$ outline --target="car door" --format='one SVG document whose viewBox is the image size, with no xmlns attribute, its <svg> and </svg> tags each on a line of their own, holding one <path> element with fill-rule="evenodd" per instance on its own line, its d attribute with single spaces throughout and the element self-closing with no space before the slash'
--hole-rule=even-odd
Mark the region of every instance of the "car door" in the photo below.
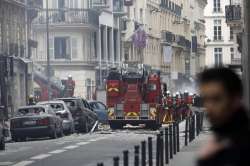
<svg viewBox="0 0 250 166">
<path fill-rule="evenodd" d="M 58 130 L 61 125 L 61 120 L 51 108 L 49 106 L 48 111 L 49 115 L 50 113 L 52 120 L 53 118 L 54 126 L 55 124 L 58 128 Z"/>
<path fill-rule="evenodd" d="M 98 119 L 97 116 L 92 110 L 90 106 L 86 100 L 82 99 L 82 101 L 86 111 L 87 111 L 88 117 L 90 120 L 91 124 L 94 124 L 97 120 Z"/>
<path fill-rule="evenodd" d="M 106 105 L 105 105 L 101 102 L 97 102 L 97 104 L 100 110 L 107 112 L 107 108 Z"/>
</svg>

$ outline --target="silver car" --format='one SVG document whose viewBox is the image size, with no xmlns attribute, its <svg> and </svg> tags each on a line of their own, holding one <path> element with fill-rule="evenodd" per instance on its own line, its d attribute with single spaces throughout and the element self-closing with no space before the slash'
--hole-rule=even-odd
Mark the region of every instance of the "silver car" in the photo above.
<svg viewBox="0 0 250 166">
<path fill-rule="evenodd" d="M 17 111 L 15 117 L 10 119 L 10 128 L 12 139 L 12 140 L 16 142 L 19 141 L 25 141 L 27 137 L 28 138 L 50 137 L 53 139 L 57 138 L 57 136 L 61 137 L 63 135 L 62 122 L 61 118 L 59 118 L 51 108 L 47 106 L 39 105 L 33 105 L 35 106 L 30 106 L 20 107 Z"/>
<path fill-rule="evenodd" d="M 68 108 L 64 101 L 46 101 L 44 102 L 40 102 L 36 104 L 41 105 L 43 105 L 50 106 L 52 109 L 56 114 L 58 116 L 62 119 L 63 122 L 62 123 L 64 134 L 70 135 L 68 134 L 73 134 L 75 129 L 74 128 L 74 120 L 71 113 Z"/>
</svg>

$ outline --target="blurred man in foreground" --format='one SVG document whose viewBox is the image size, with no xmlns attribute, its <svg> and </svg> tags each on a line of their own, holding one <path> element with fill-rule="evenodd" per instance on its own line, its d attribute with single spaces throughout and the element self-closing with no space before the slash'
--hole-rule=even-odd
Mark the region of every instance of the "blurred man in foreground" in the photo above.
<svg viewBox="0 0 250 166">
<path fill-rule="evenodd" d="M 212 126 L 212 131 L 214 132 L 214 136 L 202 150 L 201 150 L 198 162 L 198 166 L 245 166 L 250 165 L 250 131 L 248 113 L 244 107 L 242 103 L 243 93 L 243 88 L 242 83 L 238 75 L 229 69 L 225 68 L 215 68 L 206 70 L 199 75 L 199 84 L 201 96 L 203 98 L 204 106 L 210 122 Z"/>
</svg>

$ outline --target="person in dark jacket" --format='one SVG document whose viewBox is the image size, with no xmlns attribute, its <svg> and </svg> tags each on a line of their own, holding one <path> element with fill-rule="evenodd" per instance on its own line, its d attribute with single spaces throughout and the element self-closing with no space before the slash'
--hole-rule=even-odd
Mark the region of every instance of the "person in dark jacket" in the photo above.
<svg viewBox="0 0 250 166">
<path fill-rule="evenodd" d="M 200 91 L 206 113 L 211 124 L 211 128 L 213 132 L 213 136 L 207 144 L 201 150 L 199 154 L 199 159 L 197 163 L 198 166 L 250 166 L 250 132 L 248 112 L 245 108 L 242 101 L 243 99 L 243 87 L 242 82 L 238 75 L 231 70 L 226 68 L 218 68 L 208 69 L 203 72 L 198 76 Z"/>
</svg>

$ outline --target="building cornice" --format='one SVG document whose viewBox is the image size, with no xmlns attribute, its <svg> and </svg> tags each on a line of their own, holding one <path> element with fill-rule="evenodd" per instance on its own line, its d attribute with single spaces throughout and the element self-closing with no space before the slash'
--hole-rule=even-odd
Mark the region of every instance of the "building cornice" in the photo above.
<svg viewBox="0 0 250 166">
<path fill-rule="evenodd" d="M 204 18 L 225 18 L 225 15 L 214 15 L 206 16 L 205 14 Z"/>
<path fill-rule="evenodd" d="M 213 42 L 215 43 L 207 43 L 206 42 L 205 47 L 214 46 L 232 46 L 235 44 L 233 43 L 217 43 Z"/>
<path fill-rule="evenodd" d="M 20 7 L 26 8 L 25 7 L 25 3 L 20 1 L 21 0 L 2 0 L 7 3 L 8 3 L 19 6 Z"/>
</svg>

